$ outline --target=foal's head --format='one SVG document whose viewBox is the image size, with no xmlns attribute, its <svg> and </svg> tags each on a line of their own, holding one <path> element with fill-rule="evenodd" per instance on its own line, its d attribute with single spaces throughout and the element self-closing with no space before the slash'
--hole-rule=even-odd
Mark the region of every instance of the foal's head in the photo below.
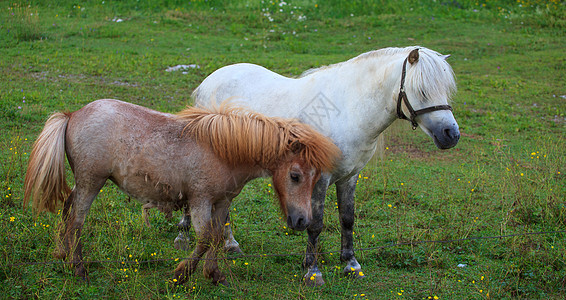
<svg viewBox="0 0 566 300">
<path fill-rule="evenodd" d="M 293 151 L 277 164 L 277 166 L 273 171 L 273 184 L 281 205 L 281 209 L 287 218 L 287 224 L 291 229 L 300 230 L 305 230 L 309 224 L 312 217 L 311 200 L 312 192 L 316 183 L 320 177 L 320 171 L 313 166 L 308 164 L 306 160 L 297 151 Z M 305 147 L 296 142 L 294 147 Z"/>
<path fill-rule="evenodd" d="M 310 126 L 299 123 L 293 123 L 293 127 L 290 131 L 290 139 L 287 154 L 281 158 L 272 170 L 274 187 L 280 202 L 281 208 L 287 219 L 287 224 L 291 229 L 300 230 L 306 229 L 309 224 L 312 217 L 311 198 L 314 187 L 320 177 L 322 172 L 330 171 L 333 167 L 336 160 L 340 154 L 340 150 L 327 138 L 312 129 Z"/>
</svg>

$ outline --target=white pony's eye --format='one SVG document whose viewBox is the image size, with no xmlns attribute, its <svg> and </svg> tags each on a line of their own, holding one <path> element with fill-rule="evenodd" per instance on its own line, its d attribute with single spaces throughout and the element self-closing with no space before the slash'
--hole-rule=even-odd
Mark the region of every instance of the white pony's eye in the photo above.
<svg viewBox="0 0 566 300">
<path fill-rule="evenodd" d="M 429 100 L 429 99 L 424 91 L 421 90 L 421 97 L 423 98 L 423 102 L 428 102 Z"/>
</svg>

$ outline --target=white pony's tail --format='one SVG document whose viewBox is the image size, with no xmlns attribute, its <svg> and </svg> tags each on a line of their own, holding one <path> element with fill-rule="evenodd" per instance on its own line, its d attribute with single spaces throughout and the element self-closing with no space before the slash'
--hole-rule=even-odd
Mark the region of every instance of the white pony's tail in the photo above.
<svg viewBox="0 0 566 300">
<path fill-rule="evenodd" d="M 24 186 L 24 207 L 32 197 L 33 201 L 33 207 L 36 212 L 47 211 L 54 212 L 60 202 L 63 203 L 71 191 L 65 179 L 65 136 L 70 114 L 60 113 L 54 113 L 47 121 L 43 130 L 34 144 L 30 157 L 26 174 Z"/>
</svg>

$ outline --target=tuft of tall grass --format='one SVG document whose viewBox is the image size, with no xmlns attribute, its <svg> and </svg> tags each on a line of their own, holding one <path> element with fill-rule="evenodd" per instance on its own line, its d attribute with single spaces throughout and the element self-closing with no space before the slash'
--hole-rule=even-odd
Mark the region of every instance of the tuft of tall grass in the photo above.
<svg viewBox="0 0 566 300">
<path fill-rule="evenodd" d="M 17 41 L 29 41 L 42 39 L 46 37 L 41 26 L 39 18 L 39 13 L 37 8 L 33 7 L 29 3 L 28 5 L 17 3 L 13 3 L 8 8 L 8 30 Z"/>
</svg>

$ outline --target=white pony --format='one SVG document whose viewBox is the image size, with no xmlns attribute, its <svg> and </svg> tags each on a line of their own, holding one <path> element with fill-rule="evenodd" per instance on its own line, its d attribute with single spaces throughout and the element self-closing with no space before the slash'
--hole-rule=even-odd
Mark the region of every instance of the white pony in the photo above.
<svg viewBox="0 0 566 300">
<path fill-rule="evenodd" d="M 210 74 L 193 93 L 195 105 L 212 106 L 230 97 L 238 99 L 239 103 L 266 115 L 298 119 L 313 126 L 336 143 L 343 155 L 333 173 L 323 175 L 316 185 L 312 195 L 312 221 L 308 229 L 308 244 L 303 264 L 308 270 L 304 280 L 311 285 L 321 285 L 325 283 L 316 261 L 317 240 L 323 226 L 323 210 L 325 195 L 329 185 L 335 184 L 336 188 L 341 228 L 341 260 L 347 262 L 343 272 L 358 278 L 364 276 L 354 255 L 352 230 L 354 222 L 354 193 L 358 175 L 374 154 L 379 136 L 397 118 L 410 120 L 414 129 L 418 126 L 432 139 L 438 148 L 447 149 L 455 146 L 460 138 L 459 128 L 448 103 L 456 88 L 453 71 L 443 55 L 424 47 L 390 48 L 368 52 L 344 62 L 307 71 L 297 79 L 282 76 L 257 65 L 244 63 L 226 66 Z M 239 252 L 239 247 L 228 228 L 226 246 Z M 178 226 L 186 230 L 190 221 L 187 216 Z M 181 244 L 185 236 L 181 233 L 175 244 Z"/>
</svg>

